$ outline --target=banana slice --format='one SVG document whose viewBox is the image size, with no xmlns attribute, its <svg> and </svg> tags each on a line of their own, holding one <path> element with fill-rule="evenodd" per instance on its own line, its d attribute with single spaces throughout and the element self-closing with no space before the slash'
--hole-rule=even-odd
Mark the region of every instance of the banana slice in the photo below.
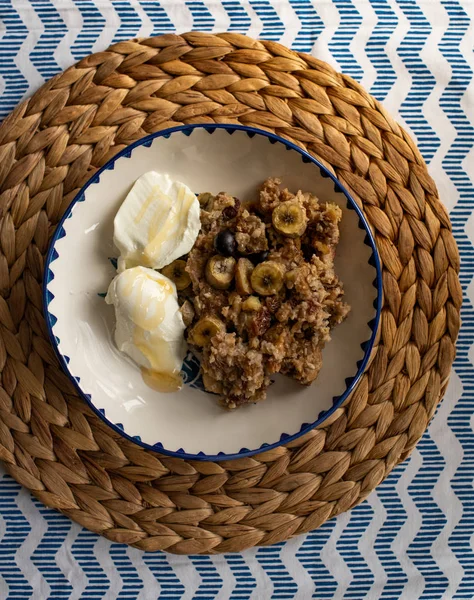
<svg viewBox="0 0 474 600">
<path fill-rule="evenodd" d="M 219 255 L 215 255 L 208 260 L 205 271 L 206 278 L 209 284 L 215 288 L 224 290 L 229 288 L 234 277 L 235 272 L 236 262 L 233 257 L 226 257 Z"/>
<path fill-rule="evenodd" d="M 249 296 L 242 304 L 242 310 L 246 312 L 251 312 L 260 310 L 262 307 L 262 305 L 258 297 L 254 296 Z"/>
<path fill-rule="evenodd" d="M 168 265 L 161 270 L 161 273 L 175 283 L 177 290 L 181 291 L 188 287 L 192 283 L 189 275 L 186 271 L 186 261 L 179 259 L 174 261 L 169 265 Z"/>
<path fill-rule="evenodd" d="M 272 217 L 272 222 L 273 226 L 278 232 L 287 237 L 296 238 L 301 236 L 306 229 L 307 223 L 307 217 L 304 208 L 297 202 L 293 200 L 289 200 L 280 204 L 273 210 Z"/>
<path fill-rule="evenodd" d="M 203 207 L 207 206 L 209 202 L 213 197 L 211 193 L 207 192 L 203 192 L 198 195 L 198 200 L 201 207 Z"/>
<path fill-rule="evenodd" d="M 190 340 L 193 344 L 200 346 L 204 346 L 208 344 L 213 336 L 226 328 L 223 322 L 217 318 L 210 316 L 206 317 L 203 317 L 199 320 L 191 331 Z"/>
<path fill-rule="evenodd" d="M 300 271 L 298 268 L 296 268 L 286 272 L 284 278 L 285 283 L 288 289 L 292 289 L 294 287 Z"/>
<path fill-rule="evenodd" d="M 261 295 L 270 295 L 277 294 L 283 286 L 284 282 L 284 276 L 283 267 L 279 264 L 273 261 L 266 261 L 256 266 L 252 273 L 250 278 L 252 287 L 254 291 Z"/>
<path fill-rule="evenodd" d="M 236 280 L 236 289 L 239 294 L 243 295 L 247 295 L 252 293 L 252 287 L 250 281 L 250 276 L 254 268 L 253 263 L 249 259 L 245 258 L 240 258 L 237 263 L 236 274 L 235 276 Z"/>
</svg>

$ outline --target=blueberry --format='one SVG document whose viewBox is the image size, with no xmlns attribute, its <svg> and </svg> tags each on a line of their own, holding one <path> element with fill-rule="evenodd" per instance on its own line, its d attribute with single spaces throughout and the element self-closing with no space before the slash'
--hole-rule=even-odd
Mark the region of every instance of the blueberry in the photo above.
<svg viewBox="0 0 474 600">
<path fill-rule="evenodd" d="M 237 244 L 233 232 L 228 229 L 226 229 L 219 232 L 214 239 L 214 246 L 216 251 L 220 254 L 224 256 L 230 256 L 234 254 Z"/>
<path fill-rule="evenodd" d="M 261 251 L 261 252 L 250 255 L 249 257 L 252 261 L 254 264 L 258 264 L 267 260 L 269 253 L 268 251 Z"/>
</svg>

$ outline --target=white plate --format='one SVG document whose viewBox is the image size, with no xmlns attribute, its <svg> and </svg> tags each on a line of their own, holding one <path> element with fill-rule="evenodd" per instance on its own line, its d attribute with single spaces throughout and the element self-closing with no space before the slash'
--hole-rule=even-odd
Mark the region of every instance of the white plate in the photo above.
<svg viewBox="0 0 474 600">
<path fill-rule="evenodd" d="M 350 196 L 322 166 L 295 146 L 266 132 L 238 126 L 185 126 L 144 138 L 121 152 L 87 183 L 69 207 L 56 231 L 47 257 L 44 288 L 44 307 L 51 339 L 63 367 L 83 396 L 97 413 L 116 429 L 138 443 L 174 455 L 213 460 L 246 455 L 289 441 L 319 423 L 341 404 L 356 384 L 364 369 L 373 344 L 381 308 L 381 279 L 379 259 L 368 225 Z M 311 386 L 305 387 L 284 376 L 277 376 L 266 401 L 228 412 L 217 405 L 215 396 L 203 391 L 197 360 L 189 354 L 183 366 L 186 384 L 180 392 L 161 394 L 147 387 L 138 368 L 113 345 L 114 309 L 105 304 L 103 297 L 115 272 L 112 258 L 118 254 L 113 245 L 113 217 L 138 176 L 150 170 L 166 173 L 185 183 L 195 192 L 208 191 L 215 193 L 224 190 L 242 199 L 255 196 L 256 189 L 268 176 L 278 176 L 289 189 L 311 191 L 323 201 L 336 202 L 343 210 L 340 241 L 335 262 L 337 272 L 344 285 L 346 299 L 352 309 L 347 319 L 334 329 L 323 354 L 323 365 L 318 378 Z"/>
</svg>

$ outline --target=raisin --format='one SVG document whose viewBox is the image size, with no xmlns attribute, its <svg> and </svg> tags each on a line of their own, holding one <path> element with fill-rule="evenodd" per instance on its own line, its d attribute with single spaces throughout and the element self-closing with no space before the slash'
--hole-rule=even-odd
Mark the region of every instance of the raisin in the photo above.
<svg viewBox="0 0 474 600">
<path fill-rule="evenodd" d="M 227 207 L 223 209 L 222 214 L 224 218 L 228 220 L 232 219 L 236 217 L 239 211 L 241 204 L 240 200 L 234 197 L 234 205 L 232 206 L 227 206 Z"/>
<path fill-rule="evenodd" d="M 270 296 L 266 298 L 265 302 L 267 307 L 270 312 L 270 313 L 274 314 L 280 307 L 281 306 L 281 302 L 279 298 L 275 296 Z"/>
<path fill-rule="evenodd" d="M 235 207 L 231 206 L 227 206 L 227 207 L 223 209 L 222 214 L 224 218 L 228 220 L 232 219 L 236 217 L 238 212 Z"/>
<path fill-rule="evenodd" d="M 264 334 L 269 328 L 271 323 L 271 317 L 269 311 L 264 308 L 259 311 L 255 313 L 253 317 L 249 321 L 249 332 L 251 336 L 260 336 Z"/>
</svg>

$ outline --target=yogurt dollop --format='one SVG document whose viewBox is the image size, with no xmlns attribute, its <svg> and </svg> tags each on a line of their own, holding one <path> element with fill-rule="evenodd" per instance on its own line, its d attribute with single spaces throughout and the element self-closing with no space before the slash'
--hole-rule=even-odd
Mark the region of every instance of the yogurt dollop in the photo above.
<svg viewBox="0 0 474 600">
<path fill-rule="evenodd" d="M 160 391 L 174 391 L 180 389 L 182 382 L 180 372 L 186 349 L 184 334 L 185 327 L 177 300 L 177 292 L 174 283 L 156 271 L 142 266 L 138 266 L 125 270 L 117 275 L 111 283 L 105 301 L 115 307 L 116 323 L 115 342 L 119 350 L 127 354 L 141 369 L 145 382 L 152 387 Z"/>
</svg>

